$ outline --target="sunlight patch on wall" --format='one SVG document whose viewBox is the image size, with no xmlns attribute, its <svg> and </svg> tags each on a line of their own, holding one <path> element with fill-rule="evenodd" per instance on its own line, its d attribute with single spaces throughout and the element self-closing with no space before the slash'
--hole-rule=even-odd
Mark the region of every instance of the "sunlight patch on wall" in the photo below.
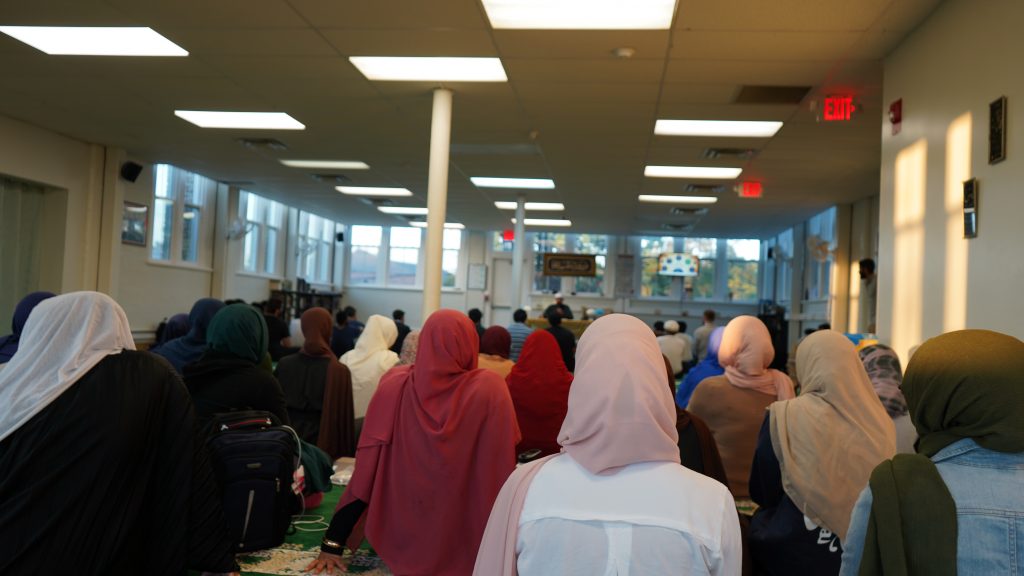
<svg viewBox="0 0 1024 576">
<path fill-rule="evenodd" d="M 927 163 L 927 142 L 923 137 L 905 148 L 897 155 L 895 165 L 894 216 L 894 240 L 892 346 L 901 357 L 906 357 L 907 349 L 921 342 L 922 334 L 923 299 L 923 276 L 925 237 L 924 221 L 926 197 Z"/>
<path fill-rule="evenodd" d="M 945 191 L 946 233 L 945 284 L 943 327 L 944 332 L 964 329 L 966 325 L 967 308 L 968 242 L 964 237 L 963 202 L 963 182 L 971 177 L 972 114 L 968 111 L 953 121 L 947 130 L 946 143 Z"/>
</svg>

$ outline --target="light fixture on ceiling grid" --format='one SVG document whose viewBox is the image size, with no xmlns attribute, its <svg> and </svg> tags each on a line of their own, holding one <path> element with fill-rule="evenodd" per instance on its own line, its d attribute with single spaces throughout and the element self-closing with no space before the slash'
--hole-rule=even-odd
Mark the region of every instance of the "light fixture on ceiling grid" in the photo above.
<svg viewBox="0 0 1024 576">
<path fill-rule="evenodd" d="M 540 178 L 520 178 L 498 177 L 471 177 L 470 180 L 476 187 L 518 189 L 554 189 L 555 185 L 552 179 Z"/>
<path fill-rule="evenodd" d="M 161 57 L 184 57 L 190 55 L 187 51 L 149 27 L 88 27 L 66 26 L 0 26 L 0 31 L 49 55 Z"/>
<path fill-rule="evenodd" d="M 379 81 L 422 81 L 445 82 L 507 82 L 507 76 L 499 58 L 471 57 L 391 57 L 353 56 L 348 59 L 367 79 Z"/>
<path fill-rule="evenodd" d="M 482 0 L 485 11 L 493 28 L 527 30 L 533 29 L 558 30 L 666 30 L 671 27 L 676 1 L 670 0 Z"/>
</svg>

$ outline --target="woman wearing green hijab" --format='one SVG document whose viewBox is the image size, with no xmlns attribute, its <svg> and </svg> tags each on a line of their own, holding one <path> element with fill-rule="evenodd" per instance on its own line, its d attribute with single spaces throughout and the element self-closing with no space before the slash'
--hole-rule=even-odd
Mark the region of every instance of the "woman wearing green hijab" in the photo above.
<svg viewBox="0 0 1024 576">
<path fill-rule="evenodd" d="M 184 368 L 184 380 L 193 399 L 200 422 L 205 425 L 214 414 L 240 410 L 265 410 L 276 415 L 281 424 L 290 424 L 282 388 L 274 376 L 259 365 L 267 354 L 268 344 L 268 332 L 265 320 L 257 310 L 245 304 L 232 304 L 219 311 L 214 317 L 207 330 L 208 348 L 199 361 Z"/>
<path fill-rule="evenodd" d="M 1024 342 L 1006 335 L 984 330 L 963 330 L 927 340 L 913 356 L 901 386 L 919 437 L 916 455 L 899 455 L 877 467 L 855 508 L 844 549 L 842 575 L 959 576 L 1024 573 L 1024 503 Z"/>
</svg>

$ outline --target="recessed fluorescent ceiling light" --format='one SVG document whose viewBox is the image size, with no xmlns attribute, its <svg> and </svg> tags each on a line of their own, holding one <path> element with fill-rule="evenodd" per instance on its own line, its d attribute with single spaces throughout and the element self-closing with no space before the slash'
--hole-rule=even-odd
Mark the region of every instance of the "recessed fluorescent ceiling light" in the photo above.
<svg viewBox="0 0 1024 576">
<path fill-rule="evenodd" d="M 560 203 L 530 202 L 525 202 L 525 209 L 533 211 L 562 211 L 565 209 L 564 204 Z M 503 201 L 497 201 L 494 203 L 497 208 L 504 210 L 517 210 L 517 202 Z"/>
<path fill-rule="evenodd" d="M 573 224 L 569 219 L 550 219 L 524 218 L 524 225 L 529 226 L 538 226 L 561 227 L 569 227 Z M 511 221 L 514 225 L 516 222 L 516 218 L 512 218 Z"/>
<path fill-rule="evenodd" d="M 765 138 L 774 136 L 783 125 L 783 122 L 773 121 L 716 121 L 694 120 L 672 120 L 658 119 L 655 125 L 655 135 L 679 136 L 734 137 L 758 137 Z"/>
<path fill-rule="evenodd" d="M 316 169 L 339 170 L 362 170 L 369 169 L 369 165 L 364 162 L 358 161 L 307 160 L 287 160 L 283 159 L 279 161 L 286 166 L 296 168 Z"/>
<path fill-rule="evenodd" d="M 368 80 L 391 81 L 436 81 L 459 82 L 507 82 L 507 76 L 499 58 L 459 57 L 376 57 L 354 56 L 349 58 L 352 63 Z"/>
<path fill-rule="evenodd" d="M 445 229 L 458 229 L 460 230 L 465 228 L 464 224 L 458 223 L 453 223 L 447 222 L 443 224 Z M 427 228 L 427 222 L 418 221 L 414 221 L 410 223 L 412 227 L 423 228 Z"/>
<path fill-rule="evenodd" d="M 497 188 L 534 189 L 553 189 L 555 185 L 552 179 L 532 178 L 514 178 L 492 177 L 471 177 L 470 179 L 473 184 L 478 187 Z"/>
<path fill-rule="evenodd" d="M 494 29 L 577 29 L 600 30 L 627 29 L 670 29 L 676 0 L 483 0 L 484 8 Z"/>
<path fill-rule="evenodd" d="M 393 187 L 369 187 L 347 186 L 337 186 L 336 190 L 346 195 L 377 197 L 407 197 L 413 195 L 411 191 L 405 188 Z"/>
<path fill-rule="evenodd" d="M 742 168 L 708 167 L 672 166 L 645 166 L 645 176 L 650 177 L 679 178 L 710 179 L 735 179 L 742 173 Z"/>
<path fill-rule="evenodd" d="M 250 129 L 304 130 L 305 126 L 286 113 L 278 112 L 243 112 L 209 111 L 175 110 L 175 115 L 191 123 L 203 128 Z"/>
<path fill-rule="evenodd" d="M 0 26 L 0 31 L 47 54 L 54 55 L 129 56 L 172 56 L 179 57 L 188 56 L 188 52 L 149 27 L 68 27 L 46 26 Z"/>
<path fill-rule="evenodd" d="M 718 201 L 718 197 L 692 196 L 651 195 L 642 195 L 637 196 L 640 202 L 653 203 L 682 204 L 713 204 Z"/>
<path fill-rule="evenodd" d="M 429 210 L 425 207 L 405 207 L 381 206 L 377 209 L 383 213 L 387 214 L 402 215 L 427 215 Z"/>
</svg>

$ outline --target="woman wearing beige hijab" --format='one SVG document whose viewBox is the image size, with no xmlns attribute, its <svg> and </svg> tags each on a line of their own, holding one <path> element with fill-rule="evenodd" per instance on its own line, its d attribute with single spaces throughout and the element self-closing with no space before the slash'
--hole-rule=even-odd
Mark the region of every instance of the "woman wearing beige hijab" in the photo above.
<svg viewBox="0 0 1024 576">
<path fill-rule="evenodd" d="M 796 370 L 803 389 L 799 398 L 773 403 L 761 429 L 750 480 L 751 496 L 759 507 L 751 522 L 749 542 L 756 573 L 829 575 L 840 573 L 842 549 L 854 505 L 875 467 L 896 452 L 896 441 L 893 423 L 880 402 L 852 343 L 841 333 L 823 329 L 807 337 L 797 349 Z"/>
<path fill-rule="evenodd" d="M 773 401 L 794 398 L 794 388 L 791 380 L 783 373 L 769 368 L 775 353 L 768 330 L 762 321 L 752 316 L 740 316 L 731 320 L 724 330 L 718 354 L 719 362 L 725 369 L 724 375 L 707 378 L 694 391 L 687 409 L 706 423 L 714 436 L 725 468 L 730 490 L 737 499 L 749 498 L 748 482 L 759 429 L 767 408 Z"/>
<path fill-rule="evenodd" d="M 504 485 L 491 512 L 473 573 L 480 576 L 579 574 L 683 574 L 740 575 L 741 547 L 738 519 L 731 496 L 721 483 L 680 466 L 675 409 L 671 392 L 665 384 L 665 365 L 654 335 L 644 323 L 634 317 L 618 314 L 595 320 L 579 341 L 575 378 L 569 394 L 567 415 L 557 438 L 564 451 L 518 468 Z"/>
<path fill-rule="evenodd" d="M 381 376 L 398 363 L 398 355 L 389 349 L 397 339 L 398 331 L 394 321 L 381 315 L 371 315 L 356 344 L 355 348 L 344 354 L 339 360 L 351 371 L 354 406 L 354 416 L 358 421 L 365 416 L 370 400 L 378 386 Z"/>
</svg>

